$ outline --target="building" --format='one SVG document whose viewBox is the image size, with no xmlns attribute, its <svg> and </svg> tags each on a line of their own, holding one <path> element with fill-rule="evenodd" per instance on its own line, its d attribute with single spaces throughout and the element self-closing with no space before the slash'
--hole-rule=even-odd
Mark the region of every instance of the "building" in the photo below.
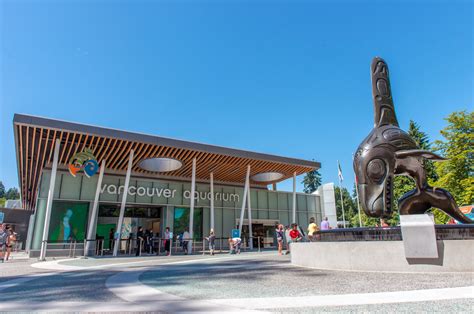
<svg viewBox="0 0 474 314">
<path fill-rule="evenodd" d="M 22 207 L 33 212 L 31 237 L 27 242 L 32 257 L 41 253 L 43 258 L 46 251 L 73 239 L 79 242 L 88 239 L 103 238 L 107 240 L 112 230 L 121 230 L 121 239 L 136 233 L 138 225 L 161 235 L 165 227 L 169 227 L 175 235 L 181 233 L 187 226 L 194 239 L 199 239 L 208 234 L 211 227 L 215 230 L 217 237 L 228 237 L 233 229 L 241 229 L 242 237 L 261 236 L 272 242 L 275 223 L 288 224 L 294 222 L 305 226 L 311 216 L 320 221 L 324 214 L 333 216 L 335 209 L 322 199 L 321 195 L 276 191 L 276 183 L 293 178 L 295 190 L 297 176 L 319 168 L 321 163 L 229 148 L 129 132 L 44 118 L 25 115 L 15 114 L 13 121 Z M 112 241 L 105 241 L 105 246 L 111 245 Z"/>
</svg>

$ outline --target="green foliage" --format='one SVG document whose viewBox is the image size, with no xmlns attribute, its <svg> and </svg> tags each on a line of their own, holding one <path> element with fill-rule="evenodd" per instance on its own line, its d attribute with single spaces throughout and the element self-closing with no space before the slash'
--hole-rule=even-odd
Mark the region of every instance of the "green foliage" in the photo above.
<svg viewBox="0 0 474 314">
<path fill-rule="evenodd" d="M 0 198 L 4 198 L 5 196 L 5 187 L 2 182 L 1 180 L 0 183 Z"/>
<path fill-rule="evenodd" d="M 17 188 L 10 188 L 5 194 L 5 198 L 8 200 L 15 200 L 20 198 L 20 196 L 19 192 Z"/>
<path fill-rule="evenodd" d="M 304 186 L 303 191 L 306 193 L 312 193 L 317 190 L 317 188 L 321 185 L 322 181 L 321 175 L 318 170 L 315 170 L 308 172 L 305 176 L 302 182 Z"/>
<path fill-rule="evenodd" d="M 440 132 L 444 139 L 435 142 L 435 149 L 449 160 L 438 162 L 435 165 L 439 178 L 431 183 L 435 186 L 444 188 L 450 192 L 454 197 L 459 206 L 474 204 L 474 112 L 461 111 L 463 112 L 455 112 L 449 115 L 446 119 L 448 125 Z"/>
<path fill-rule="evenodd" d="M 347 227 L 350 222 L 351 226 L 359 226 L 358 220 L 354 225 L 353 221 L 353 217 L 357 215 L 358 210 L 357 209 L 357 205 L 355 199 L 352 198 L 350 194 L 346 188 L 342 188 L 342 196 L 344 207 L 344 213 Z M 341 190 L 339 187 L 335 187 L 335 196 L 337 216 L 337 221 L 343 221 L 342 209 L 341 200 Z"/>
<path fill-rule="evenodd" d="M 0 207 L 4 207 L 6 202 L 6 198 L 2 197 L 1 199 L 0 197 Z"/>
<path fill-rule="evenodd" d="M 410 119 L 408 133 L 413 140 L 415 141 L 419 148 L 424 150 L 431 151 L 431 146 L 428 135 L 424 132 L 420 130 L 420 126 L 414 121 Z M 433 161 L 424 159 L 423 164 L 426 171 L 427 178 L 435 181 L 438 177 L 436 173 Z"/>
</svg>

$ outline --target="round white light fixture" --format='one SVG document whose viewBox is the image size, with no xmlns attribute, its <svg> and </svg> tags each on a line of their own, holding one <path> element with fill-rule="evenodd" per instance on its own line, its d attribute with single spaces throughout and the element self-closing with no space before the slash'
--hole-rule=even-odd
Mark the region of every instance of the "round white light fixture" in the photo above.
<svg viewBox="0 0 474 314">
<path fill-rule="evenodd" d="M 155 157 L 151 158 L 148 158 L 143 160 L 139 162 L 138 166 L 143 169 L 147 171 L 156 172 L 167 172 L 174 171 L 180 169 L 183 165 L 184 164 L 180 161 L 175 159 L 162 157 Z"/>
<path fill-rule="evenodd" d="M 275 181 L 281 179 L 284 175 L 284 174 L 277 172 L 266 172 L 262 173 L 259 173 L 255 175 L 252 176 L 251 179 L 256 182 L 268 182 Z"/>
</svg>

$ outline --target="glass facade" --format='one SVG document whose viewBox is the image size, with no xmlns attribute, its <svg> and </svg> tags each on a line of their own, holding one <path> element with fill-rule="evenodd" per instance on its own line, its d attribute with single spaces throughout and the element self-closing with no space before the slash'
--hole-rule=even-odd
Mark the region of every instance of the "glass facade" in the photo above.
<svg viewBox="0 0 474 314">
<path fill-rule="evenodd" d="M 180 207 L 174 207 L 173 232 L 176 235 L 182 234 L 189 225 L 190 212 L 190 208 Z M 193 237 L 195 240 L 199 240 L 203 238 L 203 208 L 194 208 L 193 231 Z"/>
<path fill-rule="evenodd" d="M 176 236 L 182 233 L 189 224 L 189 212 L 191 184 L 187 182 L 132 177 L 127 197 L 123 228 L 120 236 L 125 239 L 136 234 L 137 226 L 150 230 L 156 235 L 162 236 L 162 232 L 167 225 Z M 51 241 L 63 242 L 70 238 L 81 241 L 85 238 L 97 184 L 97 175 L 90 178 L 80 175 L 73 177 L 67 172 L 61 171 L 57 174 L 49 235 Z M 273 236 L 273 227 L 276 222 L 288 225 L 292 216 L 292 193 L 252 187 L 250 193 L 253 221 L 253 235 L 263 237 L 269 242 Z M 106 249 L 115 230 L 120 212 L 120 206 L 124 191 L 124 176 L 105 174 L 100 191 L 97 225 L 92 227 L 96 232 L 96 237 L 104 239 Z M 227 237 L 236 226 L 236 222 L 239 218 L 243 199 L 243 188 L 238 186 L 214 185 L 215 231 L 218 237 Z M 208 183 L 197 183 L 195 197 L 194 236 L 197 240 L 208 235 L 210 228 L 210 189 Z M 50 171 L 46 170 L 42 173 L 36 210 L 32 243 L 32 249 L 39 249 L 41 245 L 50 178 Z M 319 222 L 322 218 L 321 199 L 318 195 L 297 193 L 296 206 L 296 222 L 303 226 L 307 225 L 309 218 L 314 216 Z M 248 233 L 245 221 L 249 212 L 245 208 L 244 233 Z"/>
</svg>

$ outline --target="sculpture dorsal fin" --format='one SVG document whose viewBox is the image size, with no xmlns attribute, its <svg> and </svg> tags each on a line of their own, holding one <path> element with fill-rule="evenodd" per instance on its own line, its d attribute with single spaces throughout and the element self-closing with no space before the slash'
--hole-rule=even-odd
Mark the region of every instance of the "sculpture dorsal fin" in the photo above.
<svg viewBox="0 0 474 314">
<path fill-rule="evenodd" d="M 372 60 L 371 68 L 372 90 L 374 105 L 374 127 L 379 127 L 385 125 L 391 125 L 398 126 L 398 122 L 396 116 L 391 91 L 389 77 L 388 67 L 385 61 L 382 58 L 376 57 Z"/>
</svg>

